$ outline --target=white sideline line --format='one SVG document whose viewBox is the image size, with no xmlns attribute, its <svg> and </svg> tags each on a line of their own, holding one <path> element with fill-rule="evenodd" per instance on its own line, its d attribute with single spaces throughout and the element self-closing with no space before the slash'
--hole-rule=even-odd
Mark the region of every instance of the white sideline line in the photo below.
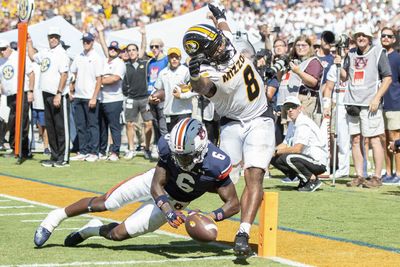
<svg viewBox="0 0 400 267">
<path fill-rule="evenodd" d="M 298 262 L 293 261 L 279 257 L 269 257 L 267 258 L 273 261 L 288 265 L 298 267 L 312 267 L 312 265 L 309 265 Z"/>
<path fill-rule="evenodd" d="M 21 220 L 19 221 L 25 223 L 36 222 L 42 222 L 43 220 L 44 219 L 41 219 L 37 220 Z M 83 221 L 87 222 L 89 220 L 85 219 L 71 219 L 73 218 L 67 220 L 70 222 L 75 221 Z"/>
<path fill-rule="evenodd" d="M 0 200 L 0 202 L 10 202 L 12 200 Z"/>
<path fill-rule="evenodd" d="M 214 257 L 191 258 L 168 259 L 164 260 L 142 260 L 120 261 L 115 261 L 107 262 L 103 261 L 95 262 L 82 262 L 60 263 L 37 264 L 32 264 L 16 265 L 22 267 L 42 267 L 63 266 L 77 266 L 100 265 L 122 265 L 131 264 L 129 265 L 138 264 L 157 264 L 171 262 L 190 262 L 194 261 L 215 260 L 233 260 L 237 258 L 233 256 L 216 256 Z M 4 267 L 6 266 L 0 265 L 0 267 Z"/>
<path fill-rule="evenodd" d="M 20 266 L 35 266 L 39 267 L 54 266 L 59 266 L 94 265 L 108 265 L 112 264 L 119 265 L 124 264 L 147 263 L 149 264 L 154 263 L 158 263 L 178 261 L 192 261 L 197 260 L 220 259 L 237 259 L 233 256 L 226 256 L 224 257 L 213 257 L 195 258 L 197 259 L 189 258 L 183 258 L 171 260 L 151 261 L 139 261 L 117 262 L 83 262 L 81 263 L 77 262 L 61 264 L 35 264 L 17 265 Z M 33 204 L 52 209 L 59 208 L 58 206 L 51 205 L 22 198 L 12 196 L 4 194 L 0 194 L 0 197 L 6 198 L 23 202 Z M 300 267 L 309 267 L 313 265 L 308 265 L 298 262 L 278 257 L 269 257 L 270 260 L 286 264 L 291 266 Z M 191 238 L 183 235 L 176 234 L 161 230 L 157 230 L 152 233 L 160 234 L 176 238 L 191 240 Z M 113 222 L 121 222 L 110 219 L 102 217 L 95 216 L 84 214 L 83 217 L 96 218 L 104 221 Z M 208 244 L 220 247 L 229 248 L 230 246 L 215 242 L 212 242 Z M 28 215 L 45 214 L 49 214 L 47 213 L 23 213 Z M 8 265 L 0 265 L 0 267 L 4 267 Z M 9 215 L 15 215 L 14 213 Z"/>
<path fill-rule="evenodd" d="M 36 206 L 32 205 L 27 205 L 29 206 L 0 206 L 0 209 L 22 209 L 29 208 L 33 208 Z"/>
<path fill-rule="evenodd" d="M 4 213 L 0 214 L 0 217 L 9 216 L 20 216 L 35 215 L 40 215 L 49 214 L 45 212 L 34 212 L 32 213 Z"/>
</svg>

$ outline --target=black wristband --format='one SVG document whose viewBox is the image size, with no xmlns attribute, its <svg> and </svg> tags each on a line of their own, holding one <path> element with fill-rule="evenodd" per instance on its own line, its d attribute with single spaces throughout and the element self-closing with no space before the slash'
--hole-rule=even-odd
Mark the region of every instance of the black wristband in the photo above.
<svg viewBox="0 0 400 267">
<path fill-rule="evenodd" d="M 162 195 L 158 197 L 155 199 L 155 203 L 161 210 L 161 208 L 165 203 L 169 203 L 169 201 L 167 195 Z"/>
<path fill-rule="evenodd" d="M 218 209 L 211 212 L 213 213 L 215 217 L 215 221 L 221 221 L 225 219 L 225 215 L 223 209 L 221 208 Z"/>
</svg>

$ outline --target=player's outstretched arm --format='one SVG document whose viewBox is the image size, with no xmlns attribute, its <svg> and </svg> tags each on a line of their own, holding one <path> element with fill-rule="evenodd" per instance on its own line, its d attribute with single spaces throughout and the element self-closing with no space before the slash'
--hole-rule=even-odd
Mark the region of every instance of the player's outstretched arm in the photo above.
<svg viewBox="0 0 400 267">
<path fill-rule="evenodd" d="M 215 19 L 216 19 L 217 23 L 216 27 L 220 30 L 223 31 L 227 31 L 231 32 L 231 31 L 228 24 L 227 23 L 225 13 L 225 9 L 222 5 L 215 3 L 209 3 L 208 6 L 210 11 Z"/>
<path fill-rule="evenodd" d="M 151 193 L 156 205 L 158 206 L 163 213 L 167 221 L 171 227 L 178 228 L 185 220 L 185 216 L 179 211 L 174 210 L 170 204 L 168 196 L 164 190 L 164 186 L 166 185 L 168 177 L 166 169 L 158 165 L 157 165 L 155 169 L 154 177 L 153 178 L 151 188 Z"/>
<path fill-rule="evenodd" d="M 227 184 L 229 185 L 218 187 L 217 192 L 222 200 L 224 201 L 224 205 L 220 208 L 211 212 L 210 216 L 216 221 L 220 221 L 230 217 L 236 214 L 240 211 L 240 203 L 233 183 Z"/>
</svg>

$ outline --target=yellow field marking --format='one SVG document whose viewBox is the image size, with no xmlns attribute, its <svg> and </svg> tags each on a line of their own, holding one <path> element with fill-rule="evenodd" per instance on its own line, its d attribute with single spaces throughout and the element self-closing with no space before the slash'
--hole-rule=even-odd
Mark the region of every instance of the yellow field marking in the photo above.
<svg viewBox="0 0 400 267">
<path fill-rule="evenodd" d="M 286 231 L 278 230 L 277 245 L 277 256 L 283 258 L 316 266 L 398 266 L 400 259 L 400 254 L 390 252 L 378 249 L 366 247 L 344 242 L 330 240 Z M 84 197 L 94 196 L 95 194 L 72 189 L 64 188 L 21 179 L 4 176 L 0 176 L 0 193 L 10 195 L 48 204 L 62 207 L 70 204 Z M 233 242 L 236 230 L 240 223 L 230 220 L 226 220 L 218 223 L 219 232 L 218 237 L 218 241 L 225 242 Z M 109 212 L 97 213 L 96 216 L 108 218 L 121 221 L 133 212 L 136 208 L 140 206 L 140 202 L 126 206 L 115 212 Z M 183 235 L 187 235 L 183 226 L 176 230 L 171 227 L 167 224 L 160 229 L 162 230 Z M 258 241 L 258 226 L 253 226 L 250 240 L 253 247 L 256 248 Z"/>
</svg>

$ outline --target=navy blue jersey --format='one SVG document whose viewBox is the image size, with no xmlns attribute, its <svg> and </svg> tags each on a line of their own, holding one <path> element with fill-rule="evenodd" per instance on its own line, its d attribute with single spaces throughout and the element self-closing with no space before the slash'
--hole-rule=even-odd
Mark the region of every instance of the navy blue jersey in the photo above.
<svg viewBox="0 0 400 267">
<path fill-rule="evenodd" d="M 232 168 L 231 161 L 228 155 L 211 143 L 208 144 L 208 150 L 202 162 L 195 165 L 190 172 L 183 170 L 175 163 L 168 145 L 169 134 L 160 138 L 158 143 L 159 157 L 158 165 L 166 169 L 167 171 L 167 183 L 164 189 L 170 196 L 179 201 L 185 202 L 189 202 L 201 196 L 206 192 L 215 192 L 219 187 L 228 185 L 232 182 L 229 176 L 229 174 Z"/>
</svg>

